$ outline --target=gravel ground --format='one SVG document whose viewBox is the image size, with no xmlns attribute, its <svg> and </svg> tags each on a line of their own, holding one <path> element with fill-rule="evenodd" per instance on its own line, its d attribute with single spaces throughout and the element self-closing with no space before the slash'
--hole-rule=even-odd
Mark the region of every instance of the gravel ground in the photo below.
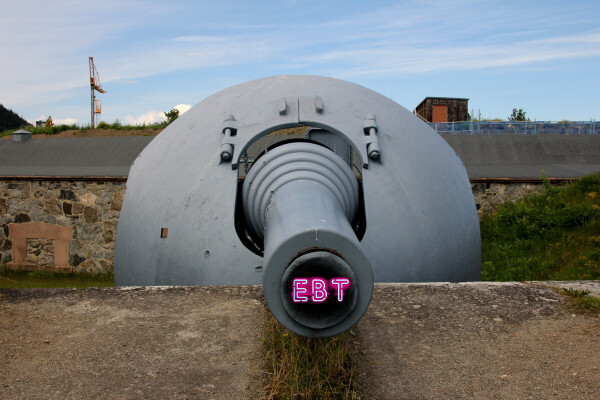
<svg viewBox="0 0 600 400">
<path fill-rule="evenodd" d="M 0 290 L 0 399 L 255 399 L 261 396 L 261 332 L 264 316 L 259 287 L 166 288 L 46 289 Z M 359 373 L 362 399 L 600 399 L 600 317 L 575 314 L 567 307 L 566 299 L 554 290 L 540 285 L 512 283 L 506 284 L 475 283 L 471 284 L 400 284 L 376 285 L 371 306 L 361 321 L 351 331 L 356 345 L 360 348 Z"/>
<path fill-rule="evenodd" d="M 566 307 L 565 298 L 552 289 L 531 284 L 478 284 L 377 285 L 370 308 L 354 330 L 361 342 L 360 380 L 364 399 L 600 399 L 600 317 L 575 314 Z"/>
<path fill-rule="evenodd" d="M 260 299 L 261 289 L 256 287 L 224 288 L 205 287 L 197 288 L 90 289 L 86 290 L 42 289 L 0 290 L 0 399 L 224 399 L 255 398 L 259 387 L 260 339 L 264 309 Z"/>
</svg>

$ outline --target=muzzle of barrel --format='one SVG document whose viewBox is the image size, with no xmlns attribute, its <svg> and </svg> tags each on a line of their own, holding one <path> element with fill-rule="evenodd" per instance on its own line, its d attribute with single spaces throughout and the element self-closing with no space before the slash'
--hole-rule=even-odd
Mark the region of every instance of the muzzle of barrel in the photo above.
<svg viewBox="0 0 600 400">
<path fill-rule="evenodd" d="M 247 227 L 264 242 L 263 290 L 266 302 L 276 319 L 293 332 L 309 337 L 327 337 L 343 332 L 356 323 L 368 308 L 373 290 L 373 276 L 371 266 L 350 224 L 356 216 L 359 202 L 359 189 L 357 180 L 350 168 L 343 160 L 328 148 L 309 142 L 293 142 L 276 147 L 258 159 L 248 173 L 243 185 L 243 204 Z"/>
</svg>

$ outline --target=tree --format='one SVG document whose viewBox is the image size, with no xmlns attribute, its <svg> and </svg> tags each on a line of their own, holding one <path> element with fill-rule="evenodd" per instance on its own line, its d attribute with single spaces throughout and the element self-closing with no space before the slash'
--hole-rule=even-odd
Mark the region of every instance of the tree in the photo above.
<svg viewBox="0 0 600 400">
<path fill-rule="evenodd" d="M 167 119 L 167 123 L 169 124 L 179 117 L 179 110 L 175 108 L 168 112 L 165 112 L 165 116 Z"/>
<path fill-rule="evenodd" d="M 27 125 L 27 121 L 11 110 L 6 108 L 0 103 L 0 132 L 5 131 L 3 130 L 17 129 Z"/>
<path fill-rule="evenodd" d="M 512 114 L 508 118 L 509 121 L 517 121 L 515 122 L 529 121 L 529 120 L 526 116 L 526 112 L 523 111 L 523 109 L 519 109 L 513 108 Z"/>
</svg>

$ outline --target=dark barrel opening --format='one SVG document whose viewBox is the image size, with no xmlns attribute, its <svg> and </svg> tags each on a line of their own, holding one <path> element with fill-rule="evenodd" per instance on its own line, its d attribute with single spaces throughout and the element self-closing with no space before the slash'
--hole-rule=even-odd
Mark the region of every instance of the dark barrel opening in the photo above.
<svg viewBox="0 0 600 400">
<path fill-rule="evenodd" d="M 344 259 L 329 251 L 313 251 L 302 255 L 291 262 L 282 276 L 281 289 L 281 299 L 286 312 L 299 323 L 308 327 L 316 329 L 323 329 L 337 324 L 345 319 L 352 311 L 356 305 L 358 293 L 356 278 L 352 269 Z M 311 294 L 310 283 L 308 287 L 308 302 L 294 302 L 292 297 L 293 281 L 297 278 L 321 278 L 328 282 L 333 278 L 348 278 L 351 283 L 349 287 L 343 291 L 343 298 L 340 303 L 335 286 L 328 286 L 327 291 L 327 297 L 325 301 L 316 303 L 311 300 Z"/>
</svg>

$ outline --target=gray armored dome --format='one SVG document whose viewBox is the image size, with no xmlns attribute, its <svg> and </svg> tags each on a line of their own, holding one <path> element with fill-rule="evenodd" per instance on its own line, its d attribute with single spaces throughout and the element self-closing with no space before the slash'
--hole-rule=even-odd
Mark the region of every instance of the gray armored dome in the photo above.
<svg viewBox="0 0 600 400">
<path fill-rule="evenodd" d="M 469 181 L 460 159 L 444 140 L 416 116 L 384 96 L 363 87 L 340 80 L 313 76 L 280 76 L 247 82 L 224 90 L 204 100 L 173 122 L 146 147 L 131 167 L 120 218 L 115 251 L 115 278 L 117 285 L 235 285 L 262 284 L 266 300 L 275 317 L 293 332 L 312 337 L 330 336 L 344 331 L 359 320 L 371 300 L 373 282 L 478 281 L 481 255 L 478 219 Z"/>
</svg>

